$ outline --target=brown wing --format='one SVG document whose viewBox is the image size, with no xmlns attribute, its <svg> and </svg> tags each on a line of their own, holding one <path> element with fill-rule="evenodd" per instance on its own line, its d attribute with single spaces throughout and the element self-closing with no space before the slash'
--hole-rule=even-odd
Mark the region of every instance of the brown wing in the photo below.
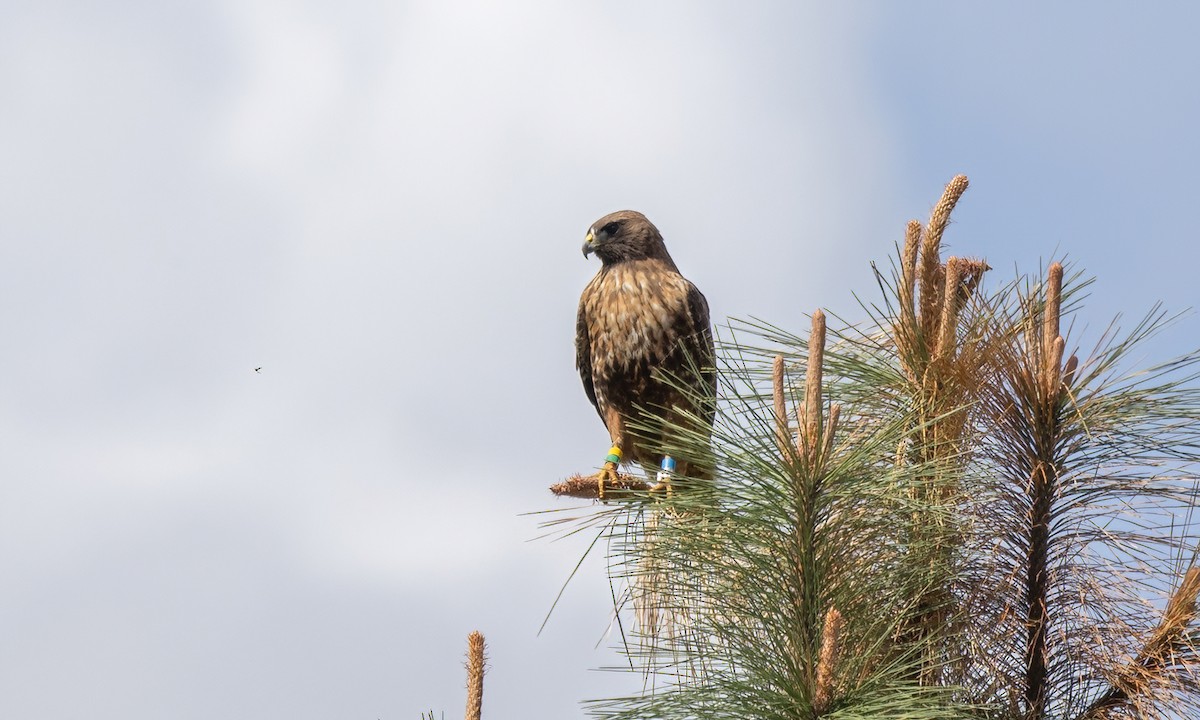
<svg viewBox="0 0 1200 720">
<path fill-rule="evenodd" d="M 705 297 L 694 284 L 687 280 L 686 312 L 684 320 L 686 325 L 682 334 L 682 347 L 685 353 L 685 360 L 695 366 L 684 376 L 691 379 L 698 396 L 705 399 L 704 407 L 697 409 L 699 414 L 711 426 L 715 412 L 716 380 L 714 343 L 711 325 L 709 308 Z"/>
<path fill-rule="evenodd" d="M 576 348 L 576 367 L 579 372 L 587 396 L 603 420 L 603 416 L 598 407 L 592 374 L 590 333 L 585 315 L 585 300 L 581 298 L 577 315 L 576 336 L 575 342 Z"/>
</svg>

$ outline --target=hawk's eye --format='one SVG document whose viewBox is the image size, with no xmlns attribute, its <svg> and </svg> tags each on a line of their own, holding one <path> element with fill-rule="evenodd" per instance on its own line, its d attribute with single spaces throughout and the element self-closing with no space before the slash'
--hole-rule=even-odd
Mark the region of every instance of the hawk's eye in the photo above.
<svg viewBox="0 0 1200 720">
<path fill-rule="evenodd" d="M 615 221 L 607 223 L 602 229 L 602 232 L 608 235 L 614 235 L 618 231 L 620 226 L 618 222 Z"/>
</svg>

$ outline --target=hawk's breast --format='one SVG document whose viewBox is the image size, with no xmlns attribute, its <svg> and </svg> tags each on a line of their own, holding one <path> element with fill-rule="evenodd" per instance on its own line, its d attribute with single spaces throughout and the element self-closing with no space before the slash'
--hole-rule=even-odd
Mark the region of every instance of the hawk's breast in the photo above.
<svg viewBox="0 0 1200 720">
<path fill-rule="evenodd" d="M 687 283 L 681 275 L 656 261 L 647 260 L 617 264 L 601 272 L 593 279 L 585 293 L 585 314 L 591 346 L 592 374 L 598 402 L 605 404 L 603 398 L 611 396 L 612 384 L 618 383 L 636 395 L 650 379 L 650 371 L 667 357 L 679 342 L 679 331 L 686 319 Z"/>
</svg>

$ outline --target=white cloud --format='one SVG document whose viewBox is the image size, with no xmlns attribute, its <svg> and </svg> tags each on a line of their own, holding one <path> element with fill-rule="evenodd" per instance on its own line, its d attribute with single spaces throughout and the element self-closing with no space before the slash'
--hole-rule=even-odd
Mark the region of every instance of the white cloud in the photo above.
<svg viewBox="0 0 1200 720">
<path fill-rule="evenodd" d="M 252 2 L 184 9 L 115 4 L 96 16 L 31 8 L 0 32 L 0 91 L 17 111 L 0 115 L 5 253 L 0 281 L 0 330 L 19 351 L 2 354 L 5 499 L 0 505 L 0 589 L 25 612 L 0 663 L 14 681 L 0 692 L 0 714 L 21 715 L 52 689 L 85 689 L 89 717 L 155 717 L 187 705 L 201 716 L 239 716 L 231 707 L 313 718 L 369 700 L 409 715 L 428 703 L 457 706 L 460 627 L 490 623 L 500 682 L 487 701 L 497 716 L 515 713 L 543 677 L 557 679 L 544 716 L 559 717 L 604 685 L 584 668 L 610 661 L 590 649 L 607 622 L 601 568 L 588 566 L 543 640 L 532 636 L 581 547 L 531 543 L 536 521 L 517 513 L 555 505 L 544 486 L 599 459 L 605 437 L 570 368 L 575 299 L 595 267 L 577 256 L 581 232 L 597 216 L 623 205 L 644 208 L 664 229 L 678 260 L 704 287 L 715 308 L 776 314 L 816 304 L 828 258 L 874 221 L 854 212 L 864 188 L 882 187 L 887 138 L 861 85 L 854 22 L 818 12 L 629 4 Z M 188 704 L 205 680 L 227 690 L 225 704 Z M 411 674 L 356 693 L 358 679 L 394 667 Z M 44 717 L 78 716 L 69 692 Z M 139 694 L 103 693 L 137 676 Z M 63 654 L 81 659 L 47 676 Z M 797 264 L 812 285 L 794 291 Z"/>
<path fill-rule="evenodd" d="M 351 39 L 339 37 L 335 28 L 326 23 L 316 9 L 302 4 L 279 2 L 258 2 L 227 5 L 234 31 L 235 55 L 239 60 L 231 106 L 225 118 L 221 152 L 234 168 L 244 168 L 277 176 L 303 172 L 308 148 L 319 148 L 321 139 L 337 131 L 336 121 L 346 99 L 348 72 L 343 44 Z"/>
</svg>

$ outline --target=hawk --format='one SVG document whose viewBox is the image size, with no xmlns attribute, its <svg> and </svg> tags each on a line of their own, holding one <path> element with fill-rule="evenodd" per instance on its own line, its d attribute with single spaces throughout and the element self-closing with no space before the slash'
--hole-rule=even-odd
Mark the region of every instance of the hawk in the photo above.
<svg viewBox="0 0 1200 720">
<path fill-rule="evenodd" d="M 617 480 L 616 468 L 623 458 L 635 460 L 647 468 L 660 468 L 657 487 L 668 487 L 672 473 L 688 475 L 688 463 L 660 453 L 672 445 L 669 428 L 684 428 L 710 435 L 715 407 L 716 383 L 713 340 L 708 305 L 704 295 L 678 271 L 657 228 L 642 213 L 626 210 L 604 216 L 589 229 L 582 249 L 585 259 L 594 252 L 603 264 L 581 294 L 576 329 L 576 364 L 586 393 L 609 431 L 612 447 L 597 478 L 599 497 L 604 499 L 605 483 Z M 692 476 L 706 476 L 706 470 L 692 467 Z"/>
</svg>

